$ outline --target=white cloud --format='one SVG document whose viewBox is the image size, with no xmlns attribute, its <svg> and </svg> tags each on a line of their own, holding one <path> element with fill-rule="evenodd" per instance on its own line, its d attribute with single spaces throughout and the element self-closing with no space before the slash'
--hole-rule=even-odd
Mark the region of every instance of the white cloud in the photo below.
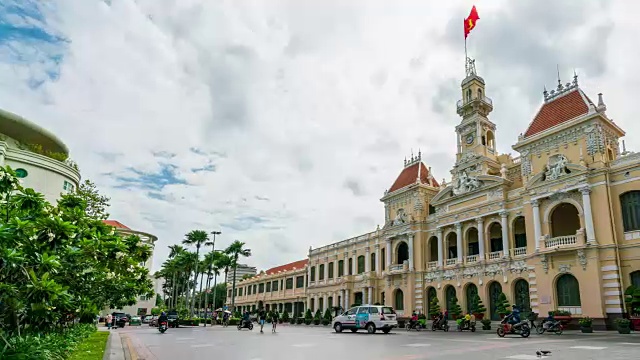
<svg viewBox="0 0 640 360">
<path fill-rule="evenodd" d="M 223 230 L 220 247 L 236 239 L 245 241 L 255 254 L 248 262 L 263 268 L 306 257 L 307 249 L 370 231 L 383 222 L 384 210 L 378 200 L 399 174 L 404 157 L 420 148 L 438 180 L 448 177 L 455 149 L 454 126 L 460 120 L 454 111 L 464 67 L 462 28 L 454 24 L 466 16 L 473 2 L 460 4 L 370 1 L 330 2 L 269 1 L 202 1 L 115 0 L 109 3 L 71 0 L 43 9 L 47 26 L 70 40 L 62 47 L 41 46 L 41 50 L 63 51 L 59 79 L 49 80 L 44 75 L 51 62 L 8 60 L 7 43 L 0 40 L 0 107 L 23 115 L 53 131 L 67 142 L 85 177 L 95 180 L 112 200 L 111 216 L 130 226 L 160 236 L 155 266 L 165 258 L 167 245 L 178 242 L 190 229 Z M 630 133 L 638 129 L 631 101 L 640 78 L 633 61 L 640 53 L 627 39 L 637 36 L 633 5 L 623 0 L 613 2 L 589 1 L 589 11 L 570 13 L 572 6 L 558 6 L 554 26 L 568 42 L 547 47 L 541 56 L 558 56 L 550 63 L 561 63 L 563 77 L 568 78 L 574 66 L 581 70 L 581 84 L 592 98 L 602 90 L 611 116 Z M 531 101 L 530 95 L 555 82 L 555 66 L 548 68 L 527 51 L 534 43 L 544 21 L 522 21 L 522 34 L 504 33 L 524 42 L 517 44 L 495 42 L 505 15 L 527 7 L 504 1 L 477 0 L 481 19 L 469 40 L 470 56 L 491 52 L 491 59 L 478 57 L 478 70 L 487 82 L 487 95 L 494 98 L 499 150 L 507 153 L 540 104 Z M 169 163 L 178 182 L 158 190 L 135 187 L 121 188 L 122 180 L 164 170 Z M 560 58 L 581 52 L 589 41 L 584 35 L 611 25 L 588 58 Z M 13 51 L 33 54 L 34 44 L 12 41 Z M 31 78 L 46 79 L 40 87 L 29 87 Z M 630 136 L 626 144 L 638 148 L 640 140 Z M 540 13 L 553 2 L 539 2 Z M 605 66 L 600 72 L 594 64 L 599 58 Z M 192 171 L 213 166 L 215 171 Z M 528 14 L 511 14 L 526 20 Z M 517 65 L 507 66 L 515 55 Z M 517 45 L 521 52 L 508 51 Z"/>
</svg>

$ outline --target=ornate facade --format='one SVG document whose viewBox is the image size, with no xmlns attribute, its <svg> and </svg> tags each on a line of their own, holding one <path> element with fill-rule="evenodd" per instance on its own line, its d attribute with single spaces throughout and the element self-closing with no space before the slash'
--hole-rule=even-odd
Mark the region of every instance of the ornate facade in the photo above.
<svg viewBox="0 0 640 360">
<path fill-rule="evenodd" d="M 577 316 L 591 316 L 599 325 L 624 313 L 624 289 L 631 284 L 640 285 L 640 155 L 620 148 L 619 141 L 625 132 L 607 115 L 602 93 L 594 103 L 579 87 L 577 75 L 570 84 L 558 82 L 556 89 L 544 92 L 544 102 L 524 133 L 513 147 L 520 155 L 499 154 L 496 149 L 497 126 L 488 118 L 494 106 L 485 93 L 485 83 L 471 62 L 461 86 L 462 98 L 456 105 L 462 122 L 456 127 L 457 153 L 450 183 L 438 183 L 419 155 L 405 162 L 403 171 L 382 198 L 385 210 L 385 226 L 377 231 L 308 251 L 306 306 L 313 310 L 330 306 L 347 307 L 354 303 L 383 303 L 393 305 L 400 314 L 414 310 L 426 312 L 433 297 L 437 297 L 441 307 L 447 308 L 454 296 L 465 311 L 469 309 L 470 299 L 478 294 L 488 309 L 486 316 L 497 318 L 495 308 L 498 296 L 503 292 L 510 303 L 540 314 L 553 310 L 565 310 Z"/>
</svg>

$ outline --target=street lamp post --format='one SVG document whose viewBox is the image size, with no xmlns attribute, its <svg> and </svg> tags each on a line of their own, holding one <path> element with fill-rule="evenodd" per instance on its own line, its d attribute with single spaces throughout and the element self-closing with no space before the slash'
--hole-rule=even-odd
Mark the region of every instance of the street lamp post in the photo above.
<svg viewBox="0 0 640 360">
<path fill-rule="evenodd" d="M 207 289 L 205 296 L 205 316 L 204 327 L 206 327 L 207 321 L 207 311 L 206 311 L 208 304 L 208 295 L 210 290 L 209 285 L 210 287 L 210 278 L 208 278 Z M 213 299 L 213 306 L 211 310 L 212 314 L 215 308 L 216 294 L 216 286 L 217 274 L 215 274 L 214 286 Z M 222 231 L 212 231 L 211 233 L 213 236 L 212 248 L 212 252 L 216 251 L 215 250 L 215 241 L 216 235 L 220 235 Z M 211 272 L 212 268 L 211 269 L 212 264 L 210 264 L 209 267 L 209 273 Z M 212 326 L 213 324 L 213 318 L 212 320 Z"/>
</svg>

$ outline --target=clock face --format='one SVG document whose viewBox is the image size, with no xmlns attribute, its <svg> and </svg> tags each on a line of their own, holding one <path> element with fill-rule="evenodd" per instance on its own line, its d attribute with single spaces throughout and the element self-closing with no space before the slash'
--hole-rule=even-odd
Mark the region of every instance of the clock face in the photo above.
<svg viewBox="0 0 640 360">
<path fill-rule="evenodd" d="M 471 144 L 472 143 L 474 139 L 474 135 L 472 134 L 468 134 L 466 138 L 466 142 L 467 144 Z"/>
</svg>

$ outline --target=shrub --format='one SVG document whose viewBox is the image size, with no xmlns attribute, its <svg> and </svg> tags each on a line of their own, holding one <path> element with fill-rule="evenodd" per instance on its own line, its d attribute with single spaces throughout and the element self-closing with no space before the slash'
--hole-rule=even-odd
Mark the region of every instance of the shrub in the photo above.
<svg viewBox="0 0 640 360">
<path fill-rule="evenodd" d="M 482 329 L 485 330 L 491 330 L 491 320 L 489 319 L 485 319 L 481 320 L 482 325 Z"/>
<path fill-rule="evenodd" d="M 487 310 L 485 306 L 484 306 L 480 297 L 476 294 L 471 300 L 471 312 L 474 314 L 484 314 Z"/>
<path fill-rule="evenodd" d="M 553 311 L 549 311 L 549 315 L 556 316 L 571 316 L 571 314 L 569 311 L 559 310 L 555 310 Z"/>
<path fill-rule="evenodd" d="M 497 313 L 504 316 L 510 313 L 509 306 L 510 308 L 510 304 L 507 299 L 505 293 L 501 292 L 497 300 L 496 309 Z"/>
<path fill-rule="evenodd" d="M 332 320 L 329 320 L 325 318 L 325 319 L 322 320 L 322 324 L 325 326 L 329 325 L 331 321 Z"/>
<path fill-rule="evenodd" d="M 462 314 L 462 310 L 459 304 L 458 305 L 458 300 L 455 296 L 451 299 L 448 310 L 450 315 L 455 318 L 460 317 Z"/>
<path fill-rule="evenodd" d="M 304 318 L 300 317 L 296 319 L 296 323 L 298 324 L 302 324 L 304 322 Z"/>
<path fill-rule="evenodd" d="M 285 308 L 284 314 L 283 312 L 282 318 L 283 322 L 289 322 L 290 316 L 287 310 Z"/>
<path fill-rule="evenodd" d="M 437 297 L 433 297 L 429 305 L 429 315 L 432 317 L 434 317 L 440 314 L 441 313 L 441 309 L 439 305 L 439 302 Z"/>
<path fill-rule="evenodd" d="M 313 320 L 311 319 L 307 319 L 305 318 L 304 322 L 306 325 L 310 325 L 311 324 Z"/>
<path fill-rule="evenodd" d="M 328 308 L 327 308 L 324 314 L 323 319 L 326 320 L 331 321 L 333 317 L 332 318 L 331 310 Z"/>
<path fill-rule="evenodd" d="M 320 320 L 322 318 L 322 314 L 320 309 L 317 309 L 313 318 L 315 320 Z"/>
<path fill-rule="evenodd" d="M 582 327 L 591 327 L 592 325 L 593 319 L 587 316 L 584 317 L 579 319 L 579 325 Z"/>
<path fill-rule="evenodd" d="M 305 318 L 304 316 L 305 321 L 308 320 L 312 320 L 313 318 L 313 317 L 312 313 L 310 309 L 306 309 L 308 310 L 305 313 Z"/>
<path fill-rule="evenodd" d="M 239 318 L 232 317 L 231 319 L 230 317 L 228 324 L 234 326 L 238 325 L 240 323 L 241 319 Z"/>
<path fill-rule="evenodd" d="M 65 359 L 80 343 L 97 330 L 93 324 L 78 324 L 67 329 L 60 331 L 54 331 L 44 334 L 30 334 L 19 336 L 12 336 L 7 338 L 5 343 L 0 347 L 0 359 L 7 360 L 20 360 L 24 359 L 33 360 Z"/>
</svg>

